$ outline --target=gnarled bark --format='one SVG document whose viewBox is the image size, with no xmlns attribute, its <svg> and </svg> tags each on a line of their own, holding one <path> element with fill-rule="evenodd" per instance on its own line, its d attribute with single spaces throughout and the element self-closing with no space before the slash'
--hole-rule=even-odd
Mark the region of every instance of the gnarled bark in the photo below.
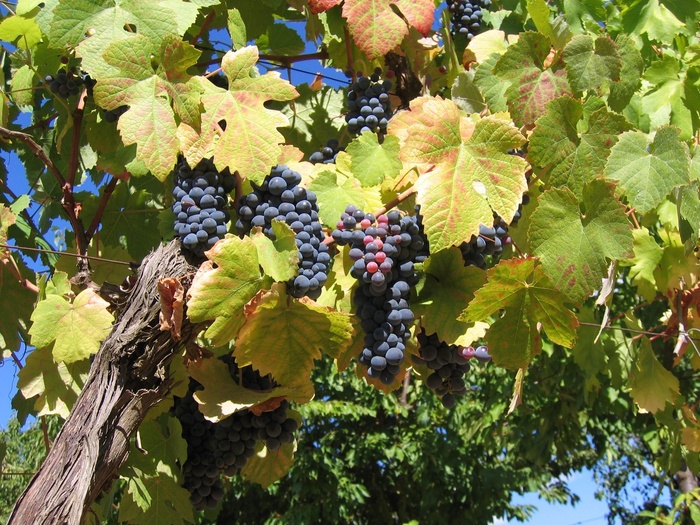
<svg viewBox="0 0 700 525">
<path fill-rule="evenodd" d="M 160 297 L 157 290 L 158 278 L 183 277 L 195 270 L 180 253 L 180 241 L 174 241 L 150 254 L 141 265 L 137 281 L 110 334 L 103 343 L 93 362 L 84 388 L 44 462 L 16 504 L 7 525 L 70 525 L 79 524 L 92 503 L 102 491 L 108 490 L 129 453 L 129 443 L 150 408 L 165 397 L 172 385 L 168 375 L 169 366 L 176 349 L 193 336 L 193 328 L 185 318 L 182 328 L 182 342 L 174 342 L 169 333 L 161 331 L 159 325 Z"/>
</svg>

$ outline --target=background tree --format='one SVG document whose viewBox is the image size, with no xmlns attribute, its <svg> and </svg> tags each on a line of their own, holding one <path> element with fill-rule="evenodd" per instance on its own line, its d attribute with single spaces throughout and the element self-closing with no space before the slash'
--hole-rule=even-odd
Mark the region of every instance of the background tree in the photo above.
<svg viewBox="0 0 700 525">
<path fill-rule="evenodd" d="M 646 519 L 695 519 L 700 428 L 697 419 L 697 247 L 700 213 L 696 151 L 698 125 L 697 2 L 670 2 L 453 2 L 440 19 L 431 0 L 410 3 L 214 1 L 104 2 L 27 0 L 6 8 L 0 31 L 5 43 L 3 106 L 0 121 L 9 166 L 21 161 L 25 175 L 9 170 L 3 175 L 1 337 L 10 354 L 24 344 L 35 347 L 21 369 L 15 406 L 22 416 L 56 414 L 66 419 L 45 460 L 16 505 L 9 523 L 98 521 L 118 503 L 120 521 L 181 523 L 209 518 L 224 494 L 233 475 L 267 486 L 287 474 L 300 444 L 299 465 L 269 491 L 277 510 L 256 509 L 271 520 L 372 520 L 380 515 L 359 504 L 369 495 L 383 501 L 382 516 L 398 523 L 474 511 L 487 522 L 495 513 L 525 514 L 508 504 L 510 492 L 536 488 L 558 498 L 569 498 L 565 485 L 547 481 L 585 466 L 606 470 L 603 458 L 630 459 L 628 470 L 653 469 L 660 488 L 672 482 L 681 495 L 672 509 L 651 509 Z M 348 92 L 316 82 L 295 86 L 260 67 L 271 62 L 286 68 L 313 57 L 351 76 Z M 296 482 L 303 472 L 316 472 L 320 480 L 341 480 L 342 506 L 314 511 Z M 307 458 L 343 457 L 331 470 Z M 226 511 L 254 523 L 247 504 Z M 605 476 L 616 494 L 625 488 L 616 475 Z M 68 227 L 53 248 L 48 239 L 67 222 Z M 346 435 L 367 424 L 366 441 Z M 627 446 L 636 440 L 649 463 Z M 301 22 L 303 38 L 285 22 Z M 319 49 L 304 56 L 304 39 Z M 494 357 L 485 369 L 473 363 Z"/>
</svg>

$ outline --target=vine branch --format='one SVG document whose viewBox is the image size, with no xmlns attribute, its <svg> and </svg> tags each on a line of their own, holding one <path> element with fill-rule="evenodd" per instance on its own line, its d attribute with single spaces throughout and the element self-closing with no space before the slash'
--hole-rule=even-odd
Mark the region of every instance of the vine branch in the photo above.
<svg viewBox="0 0 700 525">
<path fill-rule="evenodd" d="M 98 228 L 107 205 L 110 198 L 118 182 L 117 177 L 112 177 L 108 184 L 105 187 L 96 211 L 91 223 L 86 233 L 86 237 L 88 242 L 92 239 Z"/>
<path fill-rule="evenodd" d="M 71 257 L 81 258 L 103 262 L 122 265 L 131 266 L 131 262 L 121 261 L 92 256 L 76 254 L 69 252 L 35 248 L 15 246 L 0 243 L 0 248 L 5 248 L 14 249 L 22 251 L 28 251 L 61 255 L 65 255 Z"/>
</svg>

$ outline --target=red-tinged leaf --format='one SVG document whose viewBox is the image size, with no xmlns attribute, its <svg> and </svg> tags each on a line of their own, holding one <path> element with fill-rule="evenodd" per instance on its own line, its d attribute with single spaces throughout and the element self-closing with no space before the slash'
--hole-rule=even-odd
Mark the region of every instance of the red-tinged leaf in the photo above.
<svg viewBox="0 0 700 525">
<path fill-rule="evenodd" d="M 342 0 L 309 0 L 309 4 L 310 10 L 313 14 L 317 14 L 328 11 L 333 7 L 340 4 Z"/>
<path fill-rule="evenodd" d="M 220 346 L 233 339 L 244 321 L 243 314 L 243 306 L 250 301 L 262 287 L 263 283 L 257 249 L 253 240 L 248 237 L 242 238 L 229 236 L 219 242 L 205 254 L 211 261 L 201 265 L 189 290 L 187 298 L 188 316 L 193 322 L 213 321 L 204 335 L 213 340 L 214 345 Z M 212 263 L 217 264 L 215 269 Z"/>
<path fill-rule="evenodd" d="M 629 129 L 630 125 L 623 116 L 610 112 L 604 107 L 586 116 L 581 101 L 565 96 L 552 101 L 547 106 L 546 114 L 538 119 L 531 135 L 528 150 L 528 159 L 533 166 L 548 172 L 547 181 L 551 187 L 568 187 L 579 197 L 584 184 L 603 175 L 611 148 L 616 144 L 621 133 Z M 579 134 L 578 127 L 585 123 L 587 129 Z"/>
<path fill-rule="evenodd" d="M 196 83 L 190 82 L 191 76 L 185 71 L 195 63 L 200 53 L 190 45 L 172 37 L 163 39 L 160 50 L 153 59 L 159 64 L 155 72 L 151 60 L 153 42 L 145 36 L 137 35 L 132 38 L 115 42 L 106 49 L 103 55 L 106 68 L 95 88 L 95 100 L 103 108 L 113 110 L 126 104 L 130 109 L 119 118 L 118 128 L 125 145 L 136 144 L 136 160 L 141 162 L 157 177 L 162 181 L 169 175 L 176 162 L 180 146 L 177 134 L 176 112 L 181 119 L 187 122 L 199 122 L 199 93 Z"/>
<path fill-rule="evenodd" d="M 346 0 L 343 6 L 343 15 L 347 20 L 349 29 L 357 46 L 371 59 L 379 58 L 395 48 L 408 33 L 408 27 L 406 21 L 425 36 L 430 30 L 433 21 L 434 11 L 434 4 L 432 0 Z M 394 12 L 393 8 L 397 8 L 402 13 L 403 17 Z"/>
<path fill-rule="evenodd" d="M 271 374 L 279 386 L 295 390 L 288 395 L 289 399 L 304 402 L 309 400 L 314 392 L 309 373 L 314 367 L 314 360 L 321 358 L 321 351 L 335 357 L 353 342 L 353 325 L 348 315 L 320 306 L 307 299 L 295 300 L 288 297 L 283 284 L 275 284 L 270 291 L 260 293 L 246 309 L 246 322 L 239 332 L 234 353 L 239 366 L 251 365 L 262 374 Z"/>
<path fill-rule="evenodd" d="M 473 322 L 483 320 L 493 315 L 499 315 L 486 334 L 486 341 L 495 362 L 502 366 L 514 369 L 527 367 L 532 358 L 541 351 L 541 339 L 537 327 L 539 323 L 549 339 L 553 342 L 568 348 L 573 346 L 576 336 L 577 318 L 566 305 L 569 300 L 554 288 L 536 259 L 528 259 L 512 259 L 503 261 L 488 271 L 488 280 L 485 286 L 475 292 L 475 296 L 460 318 L 462 321 Z"/>
<path fill-rule="evenodd" d="M 402 140 L 400 157 L 404 162 L 433 166 L 420 176 L 416 184 L 417 202 L 421 205 L 425 228 L 432 250 L 436 252 L 469 240 L 471 236 L 477 234 L 480 224 L 492 224 L 494 211 L 508 222 L 512 219 L 527 188 L 525 174 L 528 164 L 518 156 L 510 155 L 506 152 L 523 144 L 525 139 L 510 121 L 491 116 L 474 122 L 461 114 L 454 102 L 431 97 L 424 97 L 412 101 L 410 110 L 396 115 L 390 125 L 389 132 Z"/>
<path fill-rule="evenodd" d="M 169 330 L 174 341 L 179 341 L 181 338 L 181 328 L 183 316 L 184 296 L 184 289 L 179 279 L 170 277 L 159 279 L 158 284 L 158 289 L 161 299 L 161 311 L 159 315 L 160 329 L 165 331 Z"/>
<path fill-rule="evenodd" d="M 501 78 L 510 82 L 506 92 L 508 107 L 514 122 L 519 126 L 530 126 L 541 116 L 545 114 L 546 105 L 549 101 L 564 95 L 572 95 L 566 76 L 566 70 L 555 63 L 552 67 L 548 67 L 547 62 L 551 46 L 548 38 L 538 33 L 527 32 L 520 35 L 518 42 L 510 46 L 504 55 L 499 59 L 494 68 L 494 73 Z"/>
<path fill-rule="evenodd" d="M 181 123 L 178 133 L 183 151 L 190 165 L 194 165 L 204 158 L 213 156 L 219 169 L 229 167 L 232 172 L 237 171 L 244 177 L 260 183 L 269 172 L 270 166 L 276 164 L 281 153 L 281 144 L 285 140 L 276 128 L 288 125 L 288 119 L 282 112 L 266 109 L 265 103 L 272 100 L 284 101 L 294 99 L 298 94 L 292 85 L 281 79 L 277 72 L 270 72 L 260 76 L 254 76 L 254 68 L 259 56 L 257 48 L 248 47 L 235 51 L 228 52 L 222 60 L 222 68 L 230 83 L 228 90 L 218 89 L 202 96 L 201 100 L 204 110 L 201 119 L 201 129 L 196 129 L 185 123 Z"/>
<path fill-rule="evenodd" d="M 615 198 L 613 185 L 601 180 L 594 180 L 583 187 L 580 201 L 568 188 L 547 190 L 538 199 L 538 206 L 532 216 L 529 233 L 534 254 L 540 258 L 545 273 L 556 287 L 578 304 L 583 301 L 600 286 L 601 279 L 606 276 L 610 259 L 631 258 L 633 245 L 632 228 L 625 214 L 624 206 Z"/>
</svg>

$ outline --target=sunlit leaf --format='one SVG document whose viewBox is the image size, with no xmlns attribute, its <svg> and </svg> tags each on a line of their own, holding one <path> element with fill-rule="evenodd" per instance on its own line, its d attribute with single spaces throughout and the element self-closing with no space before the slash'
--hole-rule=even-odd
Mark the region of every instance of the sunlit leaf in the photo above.
<svg viewBox="0 0 700 525">
<path fill-rule="evenodd" d="M 260 270 L 257 247 L 250 237 L 241 238 L 228 236 L 206 253 L 210 261 L 216 264 L 216 269 L 212 265 L 203 264 L 199 269 L 187 296 L 187 316 L 194 322 L 213 321 L 205 333 L 208 338 L 212 339 L 216 346 L 222 345 L 234 338 L 243 321 L 243 306 L 250 301 L 262 287 L 263 279 Z"/>
<path fill-rule="evenodd" d="M 313 387 L 309 375 L 316 359 L 320 359 L 322 351 L 334 357 L 352 343 L 353 327 L 349 315 L 318 306 L 308 299 L 294 300 L 287 296 L 282 285 L 274 285 L 271 291 L 261 293 L 247 310 L 245 325 L 241 328 L 234 353 L 239 366 L 251 365 L 263 375 L 270 374 L 278 384 L 297 391 L 290 399 L 305 401 L 313 396 Z"/>
<path fill-rule="evenodd" d="M 54 342 L 52 351 L 55 361 L 69 363 L 80 361 L 97 352 L 101 342 L 108 336 L 114 318 L 107 309 L 109 304 L 91 289 L 85 289 L 71 303 L 61 296 L 50 295 L 38 303 L 31 317 L 33 324 L 29 331 L 32 338 L 32 344 L 38 348 L 44 348 Z"/>
<path fill-rule="evenodd" d="M 601 280 L 607 273 L 608 259 L 628 258 L 631 254 L 633 241 L 630 225 L 623 206 L 614 198 L 612 186 L 600 180 L 595 180 L 583 187 L 581 202 L 569 189 L 549 189 L 538 198 L 538 206 L 532 216 L 529 233 L 534 254 L 540 258 L 545 273 L 555 286 L 577 303 L 581 302 L 600 286 Z"/>
<path fill-rule="evenodd" d="M 436 252 L 448 247 L 467 241 L 478 232 L 480 224 L 492 224 L 494 211 L 506 221 L 512 220 L 527 186 L 525 178 L 526 162 L 518 156 L 507 154 L 508 150 L 519 147 L 525 139 L 510 122 L 494 116 L 478 120 L 474 123 L 462 115 L 454 102 L 431 97 L 422 97 L 411 102 L 411 111 L 398 114 L 391 121 L 389 131 L 401 139 L 400 158 L 407 162 L 418 163 L 430 167 L 420 177 L 416 185 L 418 203 L 421 207 L 425 230 L 432 250 Z"/>
<path fill-rule="evenodd" d="M 556 291 L 535 259 L 513 259 L 503 261 L 488 271 L 488 280 L 485 286 L 475 292 L 475 296 L 459 319 L 473 322 L 483 320 L 492 315 L 499 315 L 488 331 L 485 338 L 495 363 L 513 369 L 524 368 L 541 349 L 542 341 L 536 325 L 541 324 L 543 331 L 552 342 L 569 348 L 574 344 L 578 322 L 572 311 L 567 307 L 568 301 L 564 295 Z"/>
</svg>

